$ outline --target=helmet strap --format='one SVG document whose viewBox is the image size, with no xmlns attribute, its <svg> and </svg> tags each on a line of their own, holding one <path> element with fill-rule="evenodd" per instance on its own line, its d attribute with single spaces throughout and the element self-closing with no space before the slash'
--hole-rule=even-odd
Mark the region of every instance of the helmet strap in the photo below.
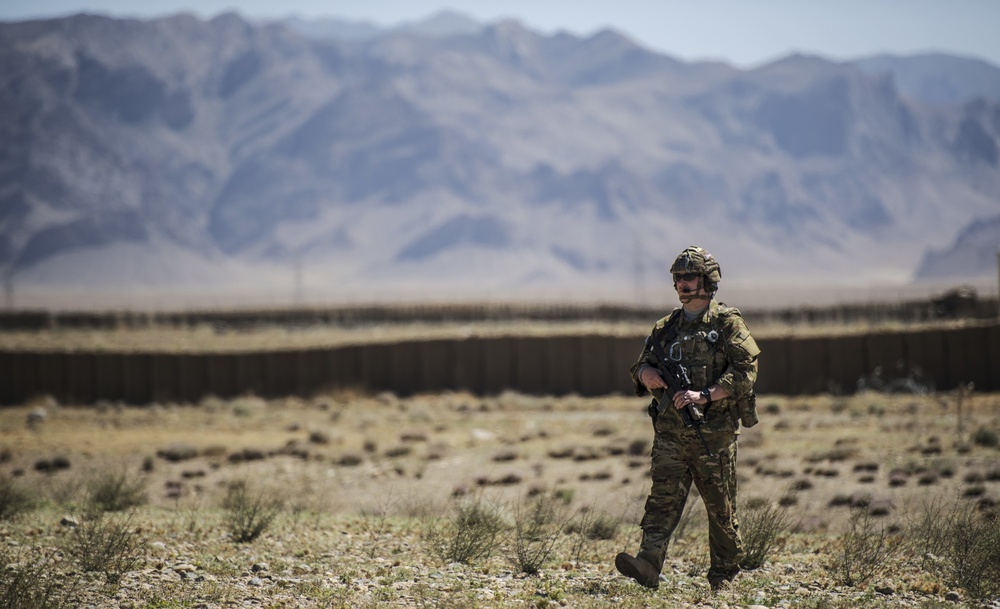
<svg viewBox="0 0 1000 609">
<path fill-rule="evenodd" d="M 705 290 L 705 279 L 703 276 L 699 278 L 695 291 L 682 293 L 678 292 L 679 301 L 683 304 L 687 304 L 697 300 L 710 301 L 714 294 Z M 675 281 L 673 285 L 676 292 L 677 290 L 677 284 Z"/>
</svg>

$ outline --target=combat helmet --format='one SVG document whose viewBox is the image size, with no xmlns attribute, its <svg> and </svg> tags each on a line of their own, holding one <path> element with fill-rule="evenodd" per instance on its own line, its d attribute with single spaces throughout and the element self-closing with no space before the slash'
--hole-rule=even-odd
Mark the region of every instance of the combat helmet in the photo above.
<svg viewBox="0 0 1000 609">
<path fill-rule="evenodd" d="M 697 246 L 688 246 L 678 255 L 670 269 L 671 275 L 690 273 L 696 273 L 705 277 L 704 287 L 707 292 L 713 293 L 718 290 L 718 284 L 721 279 L 721 267 L 712 255 L 702 248 Z"/>
</svg>

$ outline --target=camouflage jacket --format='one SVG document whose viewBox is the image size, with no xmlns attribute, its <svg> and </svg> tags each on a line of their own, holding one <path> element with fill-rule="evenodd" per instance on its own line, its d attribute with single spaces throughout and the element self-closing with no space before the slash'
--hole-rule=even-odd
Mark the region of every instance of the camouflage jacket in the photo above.
<svg viewBox="0 0 1000 609">
<path fill-rule="evenodd" d="M 666 356 L 682 365 L 688 370 L 693 390 L 699 391 L 716 384 L 727 391 L 730 397 L 713 402 L 706 415 L 706 428 L 710 431 L 737 430 L 740 413 L 736 402 L 751 396 L 757 375 L 757 360 L 760 350 L 737 309 L 712 300 L 700 318 L 688 321 L 680 308 L 656 322 L 651 332 L 653 339 L 659 341 Z M 647 395 L 647 389 L 638 380 L 639 370 L 645 365 L 656 366 L 655 353 L 644 347 L 638 359 L 630 368 L 636 396 Z M 676 324 L 677 333 L 673 340 L 665 341 L 668 324 Z M 677 417 L 658 417 L 667 420 L 663 423 L 671 426 L 681 418 Z"/>
</svg>

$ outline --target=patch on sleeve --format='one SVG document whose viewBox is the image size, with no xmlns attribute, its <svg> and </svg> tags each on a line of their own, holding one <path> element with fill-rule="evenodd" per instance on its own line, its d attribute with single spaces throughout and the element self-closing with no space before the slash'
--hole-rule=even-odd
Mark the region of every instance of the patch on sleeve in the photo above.
<svg viewBox="0 0 1000 609">
<path fill-rule="evenodd" d="M 738 317 L 730 317 L 730 336 L 729 343 L 735 348 L 748 354 L 751 359 L 759 356 L 760 350 L 746 325 L 742 322 L 742 318 Z"/>
</svg>

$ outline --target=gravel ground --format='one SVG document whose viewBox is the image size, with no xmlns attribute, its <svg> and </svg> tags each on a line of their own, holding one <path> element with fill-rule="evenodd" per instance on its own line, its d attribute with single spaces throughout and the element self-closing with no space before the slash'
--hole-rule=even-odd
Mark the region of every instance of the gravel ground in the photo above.
<svg viewBox="0 0 1000 609">
<path fill-rule="evenodd" d="M 39 417 L 39 402 L 0 410 L 0 507 L 10 504 L 3 491 L 26 488 L 42 499 L 41 507 L 6 519 L 0 510 L 0 555 L 9 568 L 1 573 L 36 573 L 38 582 L 61 581 L 65 607 L 194 608 L 255 607 L 607 607 L 865 607 L 1000 607 L 1000 602 L 977 603 L 930 566 L 938 559 L 908 547 L 879 562 L 873 578 L 847 586 L 828 567 L 841 557 L 852 503 L 865 499 L 886 509 L 879 525 L 905 526 L 921 502 L 940 496 L 989 507 L 1000 489 L 998 448 L 968 442 L 974 431 L 1000 428 L 1000 395 L 965 396 L 961 434 L 955 434 L 955 396 L 887 396 L 871 393 L 848 397 L 784 398 L 761 396 L 761 424 L 742 436 L 740 452 L 741 498 L 764 498 L 770 506 L 786 506 L 794 517 L 775 537 L 775 545 L 763 567 L 742 573 L 730 589 L 712 593 L 704 576 L 708 562 L 705 519 L 697 498 L 678 529 L 660 588 L 650 592 L 616 573 L 612 562 L 617 551 L 636 551 L 641 503 L 648 489 L 649 429 L 638 400 L 627 398 L 545 398 L 508 394 L 487 398 L 458 394 L 406 397 L 339 394 L 307 400 L 209 400 L 194 406 L 72 408 L 45 402 L 46 416 Z M 137 484 L 146 501 L 100 520 L 131 544 L 117 554 L 135 559 L 118 568 L 86 570 L 81 540 L 100 528 L 86 517 L 86 505 L 101 474 Z M 497 507 L 506 527 L 491 555 L 456 564 L 440 550 L 458 508 L 477 502 Z M 516 552 L 518 509 L 548 497 L 559 509 L 533 541 L 553 540 L 552 550 L 535 574 L 526 574 Z M 222 506 L 235 483 L 244 483 L 263 507 L 282 500 L 275 521 L 251 542 L 237 543 L 231 536 L 233 513 Z M 610 533 L 593 535 L 555 525 L 582 522 L 587 514 L 611 522 Z"/>
<path fill-rule="evenodd" d="M 731 588 L 713 594 L 702 576 L 706 565 L 695 547 L 703 540 L 688 540 L 667 563 L 659 590 L 649 591 L 616 574 L 611 561 L 622 540 L 591 542 L 582 556 L 570 561 L 564 543 L 536 576 L 519 572 L 501 546 L 495 556 L 470 564 L 448 563 L 436 557 L 423 531 L 427 518 L 332 517 L 309 514 L 287 515 L 253 543 L 234 544 L 222 530 L 221 513 L 183 514 L 142 507 L 133 520 L 145 545 L 139 565 L 111 585 L 103 574 L 77 572 L 67 558 L 75 531 L 59 522 L 58 511 L 44 510 L 3 528 L 2 535 L 9 549 L 51 558 L 45 573 L 56 574 L 70 587 L 68 606 L 101 608 L 236 607 L 603 607 L 611 603 L 625 607 L 965 607 L 993 606 L 964 602 L 963 595 L 922 579 L 916 566 L 901 560 L 898 570 L 862 587 L 837 586 L 823 567 L 823 551 L 829 541 L 819 536 L 797 535 L 784 540 L 783 547 L 765 567 L 742 573 Z"/>
</svg>

